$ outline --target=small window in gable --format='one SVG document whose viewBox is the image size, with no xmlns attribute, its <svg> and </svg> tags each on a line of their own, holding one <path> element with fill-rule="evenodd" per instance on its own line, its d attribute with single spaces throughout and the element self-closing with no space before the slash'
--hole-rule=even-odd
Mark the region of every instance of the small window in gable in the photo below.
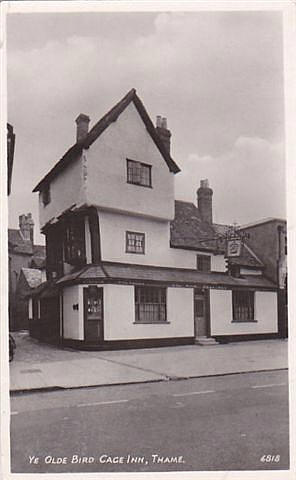
<svg viewBox="0 0 296 480">
<path fill-rule="evenodd" d="M 42 191 L 42 201 L 44 206 L 45 206 L 50 203 L 51 199 L 50 192 L 50 186 L 49 184 L 45 186 Z"/>
<path fill-rule="evenodd" d="M 207 272 L 211 271 L 211 256 L 209 255 L 197 255 L 197 270 L 203 272 Z"/>
<path fill-rule="evenodd" d="M 146 164 L 139 162 L 133 160 L 127 159 L 127 182 L 129 183 L 146 187 L 152 187 L 151 174 L 151 165 Z"/>
</svg>

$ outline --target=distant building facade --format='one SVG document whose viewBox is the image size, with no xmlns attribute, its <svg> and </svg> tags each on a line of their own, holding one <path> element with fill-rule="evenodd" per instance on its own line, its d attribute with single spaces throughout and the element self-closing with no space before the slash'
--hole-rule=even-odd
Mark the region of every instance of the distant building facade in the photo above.
<svg viewBox="0 0 296 480">
<path fill-rule="evenodd" d="M 76 119 L 77 127 L 76 142 L 33 190 L 39 193 L 39 206 L 41 229 L 46 238 L 46 281 L 35 290 L 30 299 L 30 331 L 36 337 L 84 348 L 107 348 L 154 346 L 196 343 L 205 345 L 234 338 L 273 338 L 278 336 L 277 303 L 277 284 L 265 275 L 265 264 L 248 242 L 242 242 L 238 252 L 229 259 L 225 237 L 213 223 L 212 200 L 213 192 L 206 180 L 202 180 L 197 191 L 197 204 L 174 200 L 174 177 L 180 170 L 171 156 L 170 147 L 171 134 L 165 118 L 158 116 L 155 127 L 135 90 L 131 91 L 89 130 L 89 116 L 82 114 Z"/>
<path fill-rule="evenodd" d="M 29 308 L 29 299 L 24 297 L 23 284 L 24 276 L 27 277 L 29 275 L 27 270 L 36 269 L 35 274 L 40 279 L 40 283 L 45 280 L 45 246 L 41 245 L 34 245 L 34 224 L 31 213 L 25 214 L 19 216 L 19 229 L 8 229 L 8 244 L 9 266 L 9 326 L 10 330 L 15 330 L 28 328 Z M 37 286 L 35 281 L 33 289 Z"/>
</svg>

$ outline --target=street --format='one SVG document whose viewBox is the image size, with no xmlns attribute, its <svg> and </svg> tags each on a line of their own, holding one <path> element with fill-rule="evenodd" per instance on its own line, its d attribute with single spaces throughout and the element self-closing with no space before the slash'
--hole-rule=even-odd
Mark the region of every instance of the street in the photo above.
<svg viewBox="0 0 296 480">
<path fill-rule="evenodd" d="M 41 393 L 31 393 L 11 396 L 11 429 L 12 473 L 98 472 L 183 471 L 288 469 L 289 465 L 289 445 L 288 378 L 287 371 L 275 371 L 240 374 L 185 380 L 129 385 L 78 389 Z"/>
</svg>

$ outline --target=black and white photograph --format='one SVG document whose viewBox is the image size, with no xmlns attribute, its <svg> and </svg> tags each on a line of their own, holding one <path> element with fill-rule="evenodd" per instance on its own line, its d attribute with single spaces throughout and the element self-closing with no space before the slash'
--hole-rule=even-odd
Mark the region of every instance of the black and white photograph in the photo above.
<svg viewBox="0 0 296 480">
<path fill-rule="evenodd" d="M 1 19 L 4 35 L 3 77 L 4 119 L 1 154 L 3 213 L 7 204 L 1 285 L 2 315 L 2 458 L 3 475 L 32 474 L 34 479 L 43 474 L 97 474 L 97 478 L 118 478 L 122 474 L 180 474 L 182 478 L 198 478 L 202 471 L 217 479 L 249 472 L 259 478 L 292 479 L 291 422 L 292 413 L 289 350 L 291 345 L 289 232 L 291 227 L 288 186 L 296 183 L 289 174 L 287 158 L 287 76 L 286 22 L 294 2 L 175 2 L 11 2 L 3 2 Z"/>
</svg>

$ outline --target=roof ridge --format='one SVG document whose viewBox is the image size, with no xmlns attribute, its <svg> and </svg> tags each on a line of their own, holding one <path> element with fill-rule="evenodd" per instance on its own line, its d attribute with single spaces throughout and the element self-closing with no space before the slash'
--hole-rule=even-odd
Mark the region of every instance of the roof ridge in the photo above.
<svg viewBox="0 0 296 480">
<path fill-rule="evenodd" d="M 97 130 L 103 122 L 107 120 L 109 116 L 112 117 L 112 121 L 115 121 L 122 112 L 129 104 L 133 99 L 137 89 L 133 88 L 106 113 L 101 117 L 91 129 L 88 133 L 86 137 L 80 142 L 84 147 L 88 148 L 96 139 L 98 134 Z M 118 114 L 113 118 L 114 113 Z M 94 138 L 91 137 L 94 136 Z"/>
<path fill-rule="evenodd" d="M 136 108 L 150 135 L 170 169 L 174 173 L 178 173 L 180 169 L 171 157 L 168 151 L 157 133 L 155 128 L 142 102 L 136 93 L 136 89 L 133 88 L 97 122 L 87 134 L 86 137 L 72 145 L 63 156 L 51 169 L 36 186 L 33 190 L 33 192 L 39 191 L 45 183 L 50 181 L 60 171 L 80 155 L 84 149 L 88 149 L 91 145 L 109 126 L 112 122 L 116 121 L 119 115 L 124 111 L 131 101 L 133 101 Z"/>
</svg>

